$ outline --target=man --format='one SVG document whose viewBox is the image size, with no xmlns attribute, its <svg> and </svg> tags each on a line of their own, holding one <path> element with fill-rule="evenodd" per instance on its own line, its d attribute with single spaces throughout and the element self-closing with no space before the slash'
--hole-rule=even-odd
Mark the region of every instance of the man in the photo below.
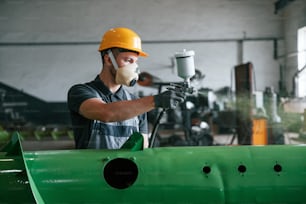
<svg viewBox="0 0 306 204">
<path fill-rule="evenodd" d="M 84 84 L 79 84 L 72 86 L 68 92 L 68 106 L 71 114 L 71 118 L 74 131 L 75 141 L 76 148 L 81 149 L 87 148 L 102 149 L 119 149 L 134 132 L 138 132 L 142 134 L 144 138 L 144 148 L 148 147 L 148 129 L 146 113 L 155 108 L 160 107 L 165 109 L 169 108 L 173 108 L 179 103 L 183 102 L 184 98 L 183 94 L 173 90 L 166 91 L 158 95 L 138 98 L 129 92 L 121 85 L 132 86 L 137 82 L 138 78 L 137 61 L 139 56 L 146 57 L 147 53 L 143 52 L 141 46 L 141 39 L 135 32 L 127 28 L 113 28 L 107 31 L 102 38 L 99 48 L 102 59 L 102 69 L 98 76 L 92 81 Z"/>
</svg>

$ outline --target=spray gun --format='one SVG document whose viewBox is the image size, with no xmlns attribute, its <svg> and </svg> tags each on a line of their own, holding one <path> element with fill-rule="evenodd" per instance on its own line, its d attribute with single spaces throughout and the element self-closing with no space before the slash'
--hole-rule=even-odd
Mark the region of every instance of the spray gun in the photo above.
<svg viewBox="0 0 306 204">
<path fill-rule="evenodd" d="M 178 76 L 184 79 L 184 83 L 170 83 L 170 87 L 167 89 L 174 89 L 180 92 L 192 94 L 194 92 L 193 88 L 190 83 L 190 78 L 194 76 L 195 75 L 194 56 L 194 51 L 186 51 L 185 49 L 181 52 L 177 52 L 175 55 L 177 66 Z M 161 119 L 166 110 L 167 109 L 163 109 L 160 113 L 154 126 L 152 132 L 149 144 L 149 146 L 151 149 L 154 145 L 157 132 L 160 122 Z"/>
<path fill-rule="evenodd" d="M 177 64 L 177 68 L 178 76 L 184 79 L 184 82 L 180 84 L 182 84 L 183 85 L 172 84 L 170 85 L 174 85 L 176 88 L 180 88 L 180 90 L 186 93 L 190 93 L 190 94 L 194 92 L 193 87 L 191 87 L 190 80 L 190 78 L 194 76 L 195 74 L 194 56 L 195 54 L 193 50 L 187 51 L 185 48 L 183 51 L 179 52 L 176 53 L 175 56 Z"/>
</svg>

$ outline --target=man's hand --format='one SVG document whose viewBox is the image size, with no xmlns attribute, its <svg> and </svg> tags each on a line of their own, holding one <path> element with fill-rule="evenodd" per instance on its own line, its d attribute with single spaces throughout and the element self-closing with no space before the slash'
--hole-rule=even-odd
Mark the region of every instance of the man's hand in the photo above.
<svg viewBox="0 0 306 204">
<path fill-rule="evenodd" d="M 175 89 L 170 89 L 166 91 L 154 96 L 155 108 L 160 107 L 166 109 L 175 109 L 178 104 L 183 102 L 185 100 L 185 96 L 184 92 L 179 91 Z"/>
</svg>

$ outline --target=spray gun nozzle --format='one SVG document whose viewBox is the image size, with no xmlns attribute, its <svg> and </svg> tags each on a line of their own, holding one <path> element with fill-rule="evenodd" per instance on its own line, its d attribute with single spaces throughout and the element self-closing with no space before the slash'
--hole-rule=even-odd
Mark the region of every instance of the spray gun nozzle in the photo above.
<svg viewBox="0 0 306 204">
<path fill-rule="evenodd" d="M 178 92 L 187 93 L 192 94 L 194 91 L 193 87 L 188 83 L 186 82 L 182 82 L 178 83 L 170 83 L 171 88 L 170 87 L 167 89 L 170 89 L 174 90 Z"/>
</svg>

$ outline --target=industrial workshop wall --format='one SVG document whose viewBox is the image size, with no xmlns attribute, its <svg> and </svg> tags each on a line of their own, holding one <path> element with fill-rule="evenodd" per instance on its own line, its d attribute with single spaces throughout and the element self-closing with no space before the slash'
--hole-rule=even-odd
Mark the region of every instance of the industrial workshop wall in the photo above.
<svg viewBox="0 0 306 204">
<path fill-rule="evenodd" d="M 140 34 L 144 42 L 143 49 L 151 55 L 147 58 L 139 60 L 140 68 L 166 81 L 181 80 L 177 77 L 175 67 L 172 59 L 175 53 L 183 49 L 194 50 L 196 67 L 206 76 L 199 86 L 202 87 L 216 89 L 231 85 L 231 72 L 234 66 L 241 63 L 252 62 L 255 69 L 257 88 L 260 92 L 267 86 L 273 86 L 278 90 L 279 72 L 280 62 L 276 56 L 286 54 L 283 38 L 284 33 L 284 19 L 282 13 L 274 14 L 274 0 L 249 1 L 207 0 L 203 1 L 195 0 L 186 1 L 182 0 L 153 0 L 149 1 L 135 0 L 90 1 L 80 0 L 61 1 L 57 0 L 28 1 L 20 0 L 8 0 L 0 2 L 0 81 L 21 90 L 48 101 L 65 101 L 68 88 L 75 83 L 83 82 L 93 79 L 101 68 L 101 61 L 97 51 L 99 42 L 103 33 L 111 27 L 122 26 L 130 27 Z M 141 87 L 135 87 L 134 91 L 146 90 Z M 148 89 L 146 94 L 151 94 L 152 90 Z"/>
<path fill-rule="evenodd" d="M 291 77 L 287 77 L 287 83 L 293 92 L 292 85 L 293 87 L 293 77 L 297 74 L 298 70 L 298 63 L 297 59 L 298 55 L 297 45 L 298 43 L 297 41 L 298 29 L 302 28 L 306 26 L 306 0 L 298 0 L 300 1 L 295 0 L 294 2 L 289 4 L 282 12 L 282 14 L 285 18 L 284 19 L 284 23 L 283 27 L 284 31 L 284 37 L 285 41 L 286 53 L 279 57 L 279 61 L 284 63 L 286 67 L 284 74 Z"/>
</svg>

